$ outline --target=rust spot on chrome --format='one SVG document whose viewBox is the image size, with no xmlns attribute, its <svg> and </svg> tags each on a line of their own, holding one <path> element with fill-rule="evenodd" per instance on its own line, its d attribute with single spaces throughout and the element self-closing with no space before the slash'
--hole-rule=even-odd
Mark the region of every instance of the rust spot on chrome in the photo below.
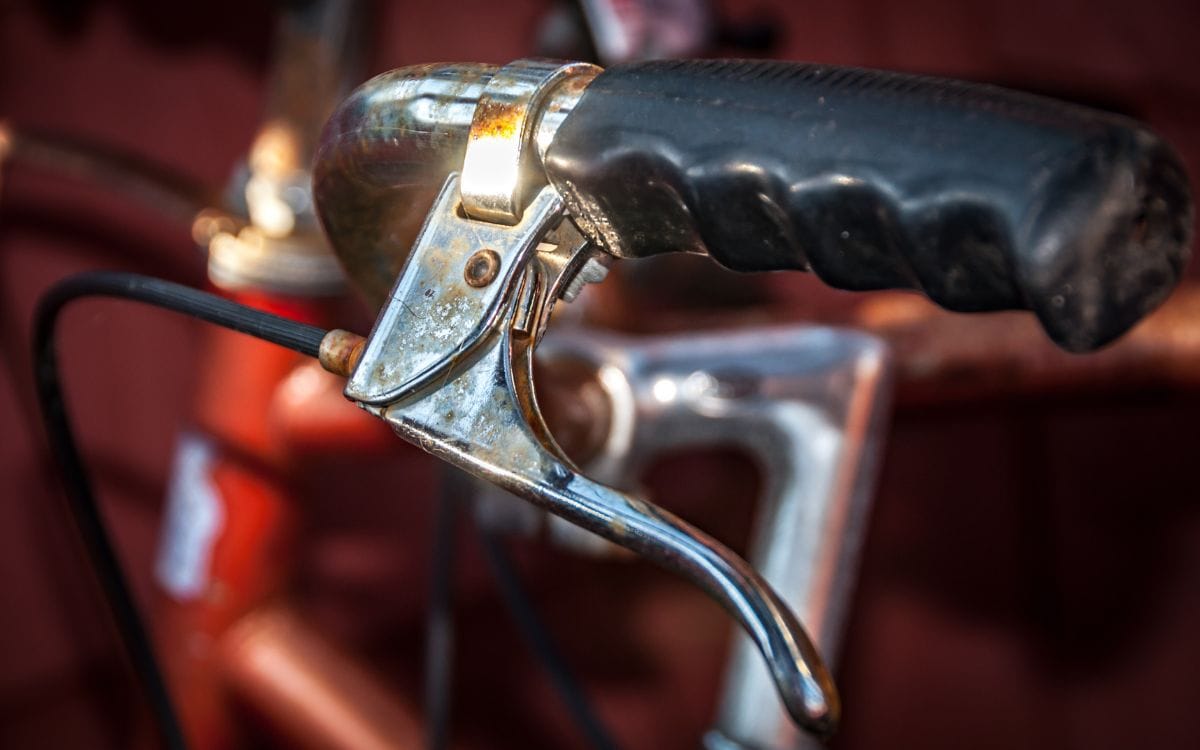
<svg viewBox="0 0 1200 750">
<path fill-rule="evenodd" d="M 477 104 L 474 120 L 472 137 L 486 137 L 506 139 L 518 137 L 524 122 L 524 107 L 519 105 L 489 99 L 485 99 Z"/>
<path fill-rule="evenodd" d="M 486 287 L 494 281 L 500 270 L 500 257 L 497 252 L 491 249 L 486 248 L 476 252 L 468 259 L 464 269 L 464 279 L 471 286 L 477 288 Z"/>
</svg>

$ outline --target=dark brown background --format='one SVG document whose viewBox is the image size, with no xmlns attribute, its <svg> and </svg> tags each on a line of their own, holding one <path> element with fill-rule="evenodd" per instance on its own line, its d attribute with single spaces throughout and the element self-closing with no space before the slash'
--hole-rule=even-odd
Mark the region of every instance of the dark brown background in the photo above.
<svg viewBox="0 0 1200 750">
<path fill-rule="evenodd" d="M 894 420 L 842 670 L 846 719 L 841 748 L 1196 748 L 1200 738 L 1200 497 L 1195 482 L 1200 395 L 1141 390 L 1110 397 L 1061 397 L 901 410 Z M 90 584 L 53 501 L 56 490 L 32 415 L 26 348 L 31 309 L 41 289 L 70 271 L 95 267 L 130 267 L 199 285 L 203 263 L 183 231 L 109 195 L 30 172 L 13 170 L 0 193 L 0 334 L 4 348 L 0 426 L 0 747 L 123 747 L 140 709 Z M 270 8 L 254 2 L 6 2 L 0 12 L 0 115 L 20 123 L 95 137 L 172 166 L 211 185 L 222 185 L 257 128 L 271 26 Z M 1180 148 L 1193 175 L 1200 174 L 1200 4 L 1191 1 L 1012 0 L 1008 2 L 730 2 L 729 16 L 766 12 L 782 24 L 780 57 L 917 71 L 1011 84 L 1110 106 L 1145 119 Z M 632 748 L 691 747 L 711 714 L 728 632 L 721 613 L 689 589 L 643 566 L 590 563 L 526 551 L 540 604 L 618 735 Z M 146 599 L 163 484 L 174 436 L 188 414 L 199 328 L 173 316 L 98 302 L 71 314 L 63 343 L 72 405 L 122 546 Z M 576 742 L 550 691 L 487 596 L 463 612 L 463 657 L 479 664 L 460 671 L 458 735 L 472 746 L 563 746 Z M 527 53 L 544 2 L 385 3 L 374 30 L 372 71 L 430 60 L 506 61 Z M 417 564 L 399 564 L 341 604 L 376 614 L 371 626 L 345 630 L 395 684 L 414 695 L 419 682 L 419 610 L 425 579 Z M 748 517 L 754 479 L 745 463 L 692 460 L 665 462 L 649 479 L 666 501 L 739 540 Z M 385 482 L 377 469 L 336 504 L 363 516 L 381 505 L 410 563 L 421 560 L 428 515 L 428 464 L 402 450 L 403 484 Z M 328 471 L 361 472 L 347 463 Z"/>
</svg>

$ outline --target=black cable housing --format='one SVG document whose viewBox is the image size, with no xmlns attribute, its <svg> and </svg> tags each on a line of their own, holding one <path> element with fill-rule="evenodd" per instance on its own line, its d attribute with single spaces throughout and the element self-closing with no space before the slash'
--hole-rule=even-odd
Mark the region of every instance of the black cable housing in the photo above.
<svg viewBox="0 0 1200 750">
<path fill-rule="evenodd" d="M 189 287 L 128 272 L 86 272 L 61 281 L 41 297 L 35 314 L 33 352 L 37 393 L 46 434 L 66 491 L 67 504 L 101 586 L 123 644 L 145 692 L 166 748 L 182 750 L 188 746 L 153 646 L 99 510 L 88 473 L 74 437 L 62 389 L 54 338 L 61 311 L 74 300 L 94 296 L 133 300 L 165 308 L 265 340 L 306 355 L 317 358 L 325 330 L 254 309 Z M 525 639 L 543 665 L 590 746 L 603 749 L 616 747 L 611 737 L 592 710 L 539 619 L 501 542 L 480 528 L 480 542 L 505 602 Z M 438 704 L 429 715 L 443 744 L 448 736 L 448 685 L 451 650 L 448 642 L 450 621 L 431 623 L 431 635 L 435 635 L 429 676 L 432 697 Z M 452 536 L 455 498 L 465 485 L 450 469 L 439 522 L 440 562 L 435 564 L 435 586 L 440 592 L 435 610 L 445 618 L 448 608 L 449 559 L 453 553 L 445 538 Z"/>
<path fill-rule="evenodd" d="M 477 520 L 476 527 L 484 556 L 505 604 L 521 635 L 546 672 L 574 722 L 589 746 L 595 750 L 615 750 L 617 746 L 609 731 L 596 714 L 583 690 L 571 672 L 524 589 L 521 578 L 502 541 Z"/>
<path fill-rule="evenodd" d="M 61 311 L 75 299 L 100 296 L 138 301 L 182 313 L 316 357 L 325 330 L 250 308 L 217 296 L 174 283 L 130 273 L 114 272 L 87 272 L 65 279 L 54 286 L 40 299 L 35 315 L 33 343 L 34 375 L 46 434 L 66 492 L 67 504 L 99 582 L 132 666 L 144 689 L 165 746 L 174 750 L 186 748 L 186 741 L 146 627 L 140 615 L 97 504 L 89 476 L 73 435 L 60 380 L 54 336 Z"/>
</svg>

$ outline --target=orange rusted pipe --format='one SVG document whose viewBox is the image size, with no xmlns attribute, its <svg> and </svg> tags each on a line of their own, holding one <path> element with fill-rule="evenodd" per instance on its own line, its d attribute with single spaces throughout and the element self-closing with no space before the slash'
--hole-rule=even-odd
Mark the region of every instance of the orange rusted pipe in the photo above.
<svg viewBox="0 0 1200 750">
<path fill-rule="evenodd" d="M 230 630 L 220 643 L 219 660 L 225 684 L 239 701 L 267 719 L 271 727 L 291 747 L 330 750 L 400 750 L 421 747 L 422 733 L 414 710 L 387 689 L 353 659 L 307 627 L 296 613 L 284 608 L 269 608 L 249 614 Z"/>
</svg>

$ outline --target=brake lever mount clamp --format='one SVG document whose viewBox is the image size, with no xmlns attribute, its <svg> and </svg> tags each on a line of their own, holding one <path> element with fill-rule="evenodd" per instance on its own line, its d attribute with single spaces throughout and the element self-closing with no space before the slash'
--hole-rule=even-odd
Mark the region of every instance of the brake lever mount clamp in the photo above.
<svg viewBox="0 0 1200 750">
<path fill-rule="evenodd" d="M 656 506 L 587 479 L 555 443 L 538 410 L 532 379 L 532 355 L 557 300 L 574 296 L 582 282 L 601 279 L 610 255 L 590 244 L 576 228 L 555 188 L 546 183 L 538 162 L 568 108 L 554 105 L 554 100 L 577 95 L 600 70 L 585 64 L 523 59 L 502 68 L 487 82 L 476 104 L 462 169 L 447 176 L 346 385 L 345 396 L 389 423 L 400 436 L 453 465 L 686 577 L 713 597 L 741 624 L 764 657 L 783 703 L 798 725 L 822 737 L 835 731 L 839 710 L 837 694 L 825 665 L 799 621 L 761 576 L 746 562 L 707 534 Z"/>
</svg>

